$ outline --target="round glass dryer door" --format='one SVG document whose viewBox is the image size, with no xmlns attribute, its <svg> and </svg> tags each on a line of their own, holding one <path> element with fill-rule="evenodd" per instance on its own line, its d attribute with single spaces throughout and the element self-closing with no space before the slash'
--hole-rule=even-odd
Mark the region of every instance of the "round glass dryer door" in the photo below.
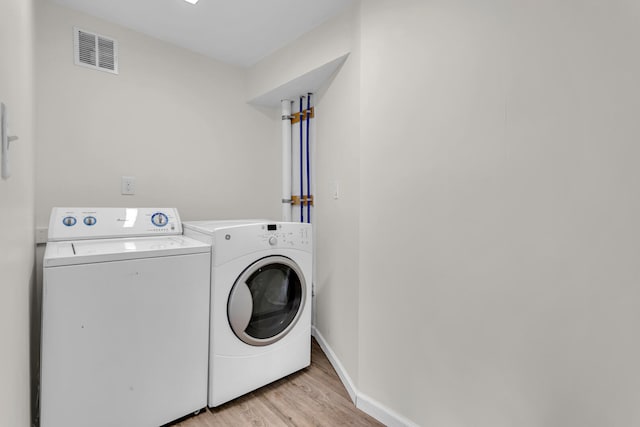
<svg viewBox="0 0 640 427">
<path fill-rule="evenodd" d="M 271 256 L 258 260 L 243 271 L 234 284 L 229 296 L 228 305 L 228 317 L 230 325 L 236 336 L 245 343 L 256 346 L 262 346 L 274 343 L 286 336 L 295 325 L 304 307 L 306 296 L 306 285 L 302 272 L 295 262 L 285 256 Z"/>
</svg>

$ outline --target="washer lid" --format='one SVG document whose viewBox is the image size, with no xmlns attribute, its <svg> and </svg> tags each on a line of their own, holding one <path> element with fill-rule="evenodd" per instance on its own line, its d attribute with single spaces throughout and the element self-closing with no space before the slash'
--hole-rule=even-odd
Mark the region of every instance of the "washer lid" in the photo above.
<svg viewBox="0 0 640 427">
<path fill-rule="evenodd" d="M 48 267 L 136 259 L 210 252 L 210 246 L 196 240 L 180 236 L 166 237 L 131 238 L 53 242 L 47 243 L 43 266 Z"/>
</svg>

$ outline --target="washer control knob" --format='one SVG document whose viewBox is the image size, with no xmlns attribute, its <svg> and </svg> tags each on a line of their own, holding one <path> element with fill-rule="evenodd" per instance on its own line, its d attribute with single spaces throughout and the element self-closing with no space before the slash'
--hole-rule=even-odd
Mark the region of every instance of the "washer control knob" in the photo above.
<svg viewBox="0 0 640 427">
<path fill-rule="evenodd" d="M 271 246 L 275 246 L 277 243 L 278 242 L 276 237 L 272 236 L 271 236 L 268 241 Z"/>
<path fill-rule="evenodd" d="M 152 215 L 151 220 L 152 224 L 158 227 L 162 227 L 166 226 L 168 222 L 168 218 L 165 214 L 161 212 L 157 212 Z"/>
<path fill-rule="evenodd" d="M 64 217 L 62 221 L 65 226 L 70 227 L 75 225 L 76 223 L 76 218 L 72 216 L 66 216 L 68 217 Z"/>
</svg>

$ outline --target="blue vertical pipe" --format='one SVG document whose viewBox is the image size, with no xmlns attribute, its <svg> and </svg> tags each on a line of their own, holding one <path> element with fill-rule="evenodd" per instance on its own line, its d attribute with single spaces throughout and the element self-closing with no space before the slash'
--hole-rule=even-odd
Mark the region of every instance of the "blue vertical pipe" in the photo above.
<svg viewBox="0 0 640 427">
<path fill-rule="evenodd" d="M 299 103 L 300 125 L 300 222 L 304 222 L 304 213 L 303 194 L 304 190 L 303 173 L 303 113 L 303 97 L 300 97 Z"/>
<path fill-rule="evenodd" d="M 310 99 L 311 95 L 309 92 L 307 95 L 307 107 L 306 118 L 307 116 L 306 125 L 306 165 L 307 171 L 307 197 L 310 198 L 311 193 L 310 178 L 310 154 L 309 145 L 310 147 L 309 139 L 309 135 L 311 112 Z M 311 224 L 310 209 L 311 205 L 309 200 L 307 202 L 307 222 Z"/>
</svg>

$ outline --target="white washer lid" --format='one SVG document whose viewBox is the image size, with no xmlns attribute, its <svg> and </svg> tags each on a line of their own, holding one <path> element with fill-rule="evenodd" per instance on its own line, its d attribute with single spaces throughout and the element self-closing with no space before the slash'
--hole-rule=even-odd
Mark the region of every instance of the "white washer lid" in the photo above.
<svg viewBox="0 0 640 427">
<path fill-rule="evenodd" d="M 210 252 L 210 245 L 182 236 L 166 237 L 129 238 L 51 242 L 47 243 L 43 264 L 45 268 L 50 267 L 136 259 Z"/>
<path fill-rule="evenodd" d="M 219 229 L 254 224 L 277 223 L 279 222 L 265 219 L 245 219 L 243 220 L 215 220 L 193 221 L 186 221 L 182 223 L 183 228 L 185 228 L 209 235 L 213 235 L 214 232 Z"/>
</svg>

